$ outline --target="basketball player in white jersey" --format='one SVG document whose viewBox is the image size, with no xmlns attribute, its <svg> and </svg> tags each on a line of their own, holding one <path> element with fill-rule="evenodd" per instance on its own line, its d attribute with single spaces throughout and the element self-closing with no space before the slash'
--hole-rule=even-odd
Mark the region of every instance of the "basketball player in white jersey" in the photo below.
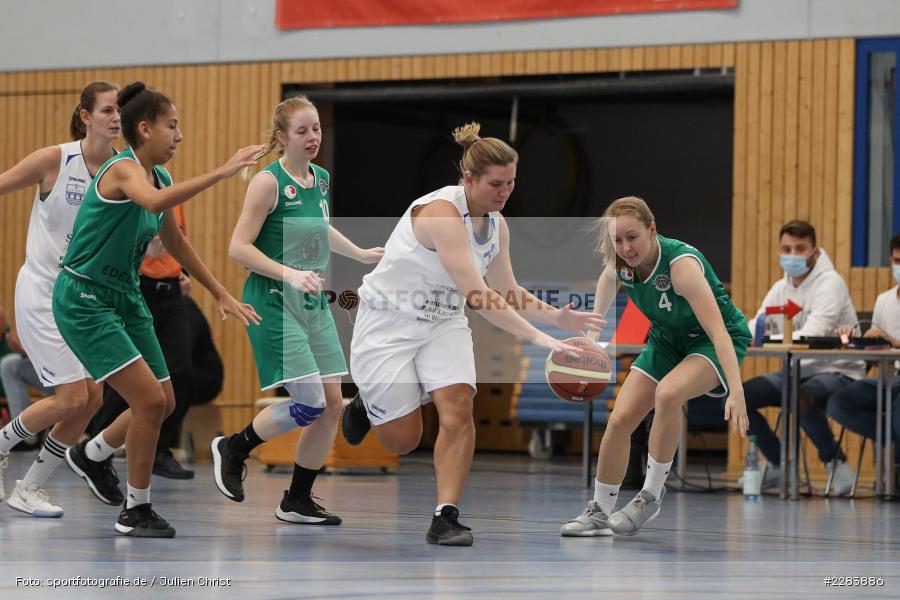
<svg viewBox="0 0 900 600">
<path fill-rule="evenodd" d="M 359 292 L 361 302 L 351 343 L 351 373 L 360 393 L 345 411 L 342 426 L 349 444 L 360 443 L 371 425 L 385 448 L 405 455 L 418 446 L 422 432 L 421 404 L 434 401 L 441 424 L 434 450 L 438 502 L 426 540 L 433 544 L 467 546 L 474 543 L 470 529 L 460 524 L 458 505 L 473 457 L 475 432 L 472 414 L 476 380 L 471 332 L 463 308 L 466 303 L 495 325 L 540 346 L 580 357 L 586 351 L 569 346 L 536 329 L 517 313 L 573 331 L 598 330 L 604 322 L 595 314 L 550 307 L 517 285 L 510 262 L 508 226 L 500 213 L 515 185 L 517 152 L 498 138 L 479 138 L 480 125 L 472 123 L 453 131 L 454 140 L 464 148 L 460 168 L 462 178 L 460 185 L 444 187 L 411 203 L 386 243 L 384 258 L 372 273 L 365 276 Z"/>
<path fill-rule="evenodd" d="M 58 332 L 52 310 L 52 291 L 71 237 L 75 218 L 85 192 L 98 168 L 115 153 L 114 145 L 120 134 L 120 119 L 117 103 L 117 87 L 108 82 L 95 81 L 85 87 L 71 120 L 70 133 L 74 141 L 37 150 L 0 176 L 0 196 L 37 185 L 26 242 L 26 258 L 17 278 L 15 293 L 15 316 L 18 335 L 43 385 L 56 388 L 54 396 L 35 402 L 0 431 L 0 501 L 4 498 L 3 476 L 10 449 L 23 439 L 54 425 L 33 465 L 5 499 L 9 507 L 36 517 L 61 517 L 64 511 L 50 502 L 43 484 L 84 430 L 101 403 L 101 386 L 93 382 Z M 98 464 L 95 483 L 88 482 L 93 491 L 101 490 L 109 497 L 100 499 L 112 504 L 121 504 L 122 498 L 114 471 L 107 462 Z"/>
</svg>

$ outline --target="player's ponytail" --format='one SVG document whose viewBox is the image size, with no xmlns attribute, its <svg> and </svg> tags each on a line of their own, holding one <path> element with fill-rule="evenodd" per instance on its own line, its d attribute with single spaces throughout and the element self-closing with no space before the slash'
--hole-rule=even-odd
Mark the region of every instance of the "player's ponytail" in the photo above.
<svg viewBox="0 0 900 600">
<path fill-rule="evenodd" d="M 466 172 L 470 172 L 474 178 L 478 178 L 485 173 L 490 166 L 504 166 L 518 161 L 518 153 L 505 142 L 499 139 L 490 137 L 486 138 L 479 137 L 481 126 L 478 122 L 471 122 L 453 130 L 451 135 L 456 143 L 463 147 L 463 154 L 458 166 L 462 183 Z"/>
<path fill-rule="evenodd" d="M 298 95 L 284 100 L 275 107 L 272 119 L 272 125 L 269 135 L 269 139 L 263 148 L 252 159 L 256 161 L 267 155 L 277 148 L 280 156 L 284 154 L 284 148 L 277 135 L 279 131 L 286 135 L 291 117 L 297 110 L 306 109 L 316 110 L 315 106 L 305 95 Z M 248 182 L 252 177 L 252 167 L 247 167 L 241 171 L 241 178 Z"/>
<path fill-rule="evenodd" d="M 453 130 L 452 135 L 455 142 L 463 147 L 465 153 L 473 144 L 482 139 L 479 134 L 481 126 L 478 122 L 470 122 Z"/>
<path fill-rule="evenodd" d="M 148 87 L 141 81 L 137 81 L 128 85 L 118 93 L 118 103 L 121 113 L 122 129 L 123 135 L 128 143 L 135 149 L 139 146 L 138 126 L 140 122 L 148 122 L 152 123 L 170 107 L 174 103 L 163 93 Z"/>
</svg>

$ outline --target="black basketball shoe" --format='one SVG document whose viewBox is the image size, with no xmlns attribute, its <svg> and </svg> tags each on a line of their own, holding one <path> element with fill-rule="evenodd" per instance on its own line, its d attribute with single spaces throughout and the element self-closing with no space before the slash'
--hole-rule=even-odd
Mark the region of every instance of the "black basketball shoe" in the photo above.
<svg viewBox="0 0 900 600">
<path fill-rule="evenodd" d="M 68 466 L 80 477 L 85 481 L 93 494 L 103 503 L 114 506 L 119 505 L 124 501 L 124 496 L 118 485 L 119 481 L 116 471 L 112 464 L 112 456 L 99 463 L 88 459 L 85 448 L 89 440 L 84 440 L 67 450 L 65 456 Z"/>
<path fill-rule="evenodd" d="M 215 482 L 218 488 L 225 496 L 234 501 L 241 503 L 244 499 L 243 482 L 247 472 L 245 461 L 248 457 L 248 454 L 235 451 L 228 447 L 228 437 L 222 436 L 212 439 L 211 446 Z"/>
<path fill-rule="evenodd" d="M 280 504 L 276 509 L 275 514 L 277 519 L 290 523 L 324 525 L 340 525 L 342 521 L 340 517 L 327 511 L 310 496 L 299 498 L 290 498 L 287 490 Z"/>
<path fill-rule="evenodd" d="M 358 393 L 351 402 L 344 407 L 341 421 L 342 433 L 348 444 L 353 445 L 359 445 L 363 440 L 371 428 L 371 424 L 369 420 L 366 408 Z"/>
<path fill-rule="evenodd" d="M 434 516 L 429 530 L 426 537 L 427 542 L 433 544 L 453 546 L 471 546 L 473 543 L 473 537 L 470 528 L 460 524 L 458 520 L 459 512 L 455 506 L 447 505 L 442 508 L 440 515 Z"/>
<path fill-rule="evenodd" d="M 136 537 L 171 538 L 175 537 L 176 531 L 168 522 L 153 511 L 150 503 L 143 503 L 129 509 L 124 506 L 118 518 L 115 528 L 120 534 Z"/>
</svg>

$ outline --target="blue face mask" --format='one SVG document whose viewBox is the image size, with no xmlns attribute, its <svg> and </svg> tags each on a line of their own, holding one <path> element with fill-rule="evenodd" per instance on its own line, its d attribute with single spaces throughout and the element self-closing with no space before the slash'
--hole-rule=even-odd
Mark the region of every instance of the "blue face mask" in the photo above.
<svg viewBox="0 0 900 600">
<path fill-rule="evenodd" d="M 807 265 L 808 257 L 800 255 L 780 255 L 780 265 L 784 272 L 793 277 L 800 277 L 808 273 L 811 268 Z"/>
<path fill-rule="evenodd" d="M 900 265 L 896 264 L 892 264 L 892 273 L 894 278 L 896 282 L 900 285 Z"/>
</svg>

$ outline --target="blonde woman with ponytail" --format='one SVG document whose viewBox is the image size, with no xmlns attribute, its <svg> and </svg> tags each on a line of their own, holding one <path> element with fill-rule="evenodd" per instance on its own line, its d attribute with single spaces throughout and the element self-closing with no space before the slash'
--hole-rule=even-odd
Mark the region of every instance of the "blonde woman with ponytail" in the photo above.
<svg viewBox="0 0 900 600">
<path fill-rule="evenodd" d="M 418 447 L 422 433 L 422 405 L 432 401 L 437 408 L 440 426 L 434 452 L 438 502 L 425 540 L 432 544 L 468 546 L 474 542 L 471 530 L 460 523 L 458 507 L 474 453 L 475 431 L 472 414 L 476 380 L 471 332 L 463 308 L 467 304 L 496 326 L 545 348 L 578 356 L 584 353 L 537 330 L 522 317 L 553 323 L 566 330 L 599 329 L 603 322 L 594 314 L 550 307 L 518 286 L 509 260 L 509 228 L 500 213 L 514 189 L 518 154 L 503 140 L 479 137 L 480 125 L 474 122 L 454 130 L 453 139 L 463 148 L 458 185 L 445 186 L 412 202 L 387 241 L 384 260 L 364 280 L 359 292 L 361 302 L 351 344 L 351 371 L 360 393 L 344 411 L 343 434 L 350 444 L 359 444 L 370 428 L 386 448 L 404 455 Z M 515 297 L 514 307 L 504 300 Z"/>
<path fill-rule="evenodd" d="M 612 203 L 598 222 L 598 247 L 606 264 L 597 284 L 595 312 L 605 315 L 620 287 L 652 323 L 647 342 L 618 393 L 599 450 L 594 496 L 582 514 L 562 526 L 561 536 L 584 537 L 637 534 L 640 529 L 659 514 L 666 477 L 671 467 L 680 437 L 682 408 L 689 399 L 704 395 L 725 397 L 725 419 L 730 421 L 732 433 L 745 436 L 749 424 L 739 366 L 752 339 L 744 317 L 734 304 L 703 254 L 689 244 L 659 235 L 652 211 L 641 198 L 624 197 Z M 647 473 L 643 488 L 621 511 L 613 512 L 628 461 L 631 434 L 653 409 L 655 413 L 650 434 Z"/>
<path fill-rule="evenodd" d="M 212 443 L 215 483 L 224 496 L 239 503 L 245 498 L 242 480 L 248 453 L 264 441 L 301 426 L 305 428 L 297 444 L 292 482 L 274 513 L 278 520 L 299 524 L 338 525 L 342 520 L 312 499 L 312 485 L 334 441 L 342 406 L 341 377 L 348 372 L 323 285 L 331 251 L 367 264 L 379 262 L 384 248 L 360 249 L 330 225 L 330 173 L 313 163 L 322 142 L 321 125 L 316 107 L 305 97 L 292 97 L 275 107 L 270 139 L 257 158 L 277 149 L 280 157 L 251 178 L 245 197 L 244 206 L 231 238 L 230 257 L 251 271 L 244 286 L 244 302 L 252 303 L 263 317 L 261 323 L 248 329 L 262 390 L 283 386 L 291 398 L 263 410 L 243 431 L 228 437 L 217 437 Z"/>
</svg>

